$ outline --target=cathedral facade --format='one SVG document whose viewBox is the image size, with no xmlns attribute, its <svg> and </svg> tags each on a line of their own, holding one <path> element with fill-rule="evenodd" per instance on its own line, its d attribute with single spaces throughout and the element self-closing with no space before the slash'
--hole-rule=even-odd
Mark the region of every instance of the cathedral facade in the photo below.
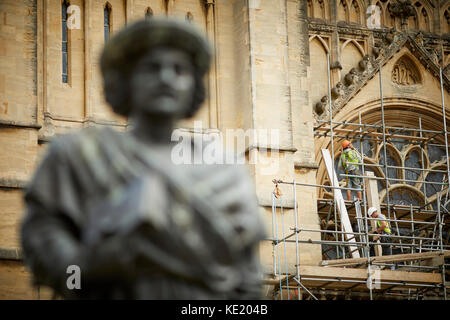
<svg viewBox="0 0 450 320">
<path fill-rule="evenodd" d="M 429 0 L 396 1 L 391 0 L 0 0 L 0 299 L 19 298 L 51 298 L 50 290 L 32 288 L 30 275 L 23 264 L 18 230 L 24 211 L 22 194 L 41 156 L 55 136 L 90 126 L 111 126 L 119 130 L 127 130 L 127 119 L 114 115 L 104 100 L 98 59 L 105 41 L 125 25 L 140 19 L 151 19 L 155 16 L 175 16 L 195 24 L 204 32 L 214 46 L 215 59 L 207 78 L 207 100 L 195 116 L 178 125 L 190 132 L 200 123 L 203 134 L 231 129 L 277 130 L 276 144 L 260 141 L 248 144 L 245 153 L 247 157 L 257 156 L 262 160 L 250 165 L 261 213 L 266 223 L 268 238 L 281 238 L 295 225 L 309 231 L 324 228 L 318 200 L 333 198 L 331 189 L 315 187 L 330 184 L 321 152 L 325 148 L 331 149 L 335 159 L 340 157 L 340 139 L 331 142 L 325 121 L 341 122 L 337 135 L 342 137 L 364 127 L 348 125 L 344 122 L 372 125 L 383 123 L 384 134 L 394 134 L 395 128 L 421 128 L 424 132 L 444 130 L 445 116 L 442 105 L 449 106 L 450 72 L 450 0 Z M 380 203 L 388 201 L 420 206 L 437 202 L 437 186 L 428 187 L 414 180 L 443 181 L 445 173 L 423 174 L 428 169 L 448 171 L 443 147 L 444 135 L 434 138 L 435 146 L 418 145 L 409 142 L 432 136 L 432 132 L 420 138 L 417 133 L 405 133 L 404 142 L 386 144 L 387 153 L 381 150 L 380 131 L 374 130 L 373 139 L 361 142 L 365 162 L 374 165 L 374 175 L 381 178 L 387 175 L 377 166 L 386 163 L 423 170 L 393 169 L 392 174 L 399 183 L 379 182 Z M 298 236 L 303 241 L 297 248 L 292 241 L 277 249 L 270 240 L 260 244 L 260 257 L 266 276 L 270 278 L 276 268 L 295 274 L 298 265 L 317 266 L 324 256 L 320 232 L 301 231 Z M 302 183 L 296 187 L 281 185 L 284 212 L 274 214 L 273 179 Z M 269 173 L 265 169 L 270 162 L 277 162 L 277 170 Z M 281 258 L 278 268 L 274 256 Z"/>
</svg>

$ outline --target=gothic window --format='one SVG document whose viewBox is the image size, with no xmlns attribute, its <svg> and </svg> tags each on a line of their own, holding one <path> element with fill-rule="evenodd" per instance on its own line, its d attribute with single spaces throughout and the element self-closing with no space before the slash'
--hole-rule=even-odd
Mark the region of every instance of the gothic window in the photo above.
<svg viewBox="0 0 450 320">
<path fill-rule="evenodd" d="M 340 21 L 348 21 L 347 16 L 348 11 L 347 4 L 346 0 L 339 0 L 338 5 L 337 20 Z"/>
<path fill-rule="evenodd" d="M 444 16 L 443 23 L 442 33 L 450 33 L 450 11 L 448 7 L 444 12 Z"/>
<path fill-rule="evenodd" d="M 408 139 L 396 139 L 392 142 L 388 142 L 386 146 L 387 170 L 387 177 L 393 179 L 388 181 L 389 204 L 421 206 L 428 203 L 427 209 L 436 209 L 436 203 L 437 193 L 442 192 L 442 197 L 447 196 L 447 188 L 442 184 L 447 182 L 446 174 L 447 170 L 446 168 L 445 147 L 430 145 L 423 147 L 418 144 L 413 143 Z M 378 167 L 370 166 L 365 167 L 365 171 L 373 171 L 376 177 L 383 178 L 378 180 L 378 189 L 381 203 L 387 203 L 387 196 L 386 191 L 384 150 L 382 144 L 374 140 L 367 140 L 363 141 L 362 148 L 357 140 L 352 143 L 359 151 L 363 151 L 365 163 L 378 165 Z M 335 166 L 338 176 L 344 173 L 342 169 L 338 167 L 340 155 L 339 151 L 335 156 Z M 400 132 L 401 135 L 413 135 L 417 136 L 417 133 Z M 332 197 L 331 189 L 327 189 L 328 196 Z M 341 177 L 341 184 L 344 184 L 345 178 Z M 386 133 L 392 133 L 388 129 Z M 330 184 L 326 180 L 325 185 Z M 431 182 L 429 183 L 423 183 L 422 181 Z"/>
<path fill-rule="evenodd" d="M 112 8 L 110 4 L 108 3 L 107 2 L 104 8 L 104 38 L 105 42 L 110 38 L 111 28 L 111 18 Z"/>
<path fill-rule="evenodd" d="M 426 31 L 430 31 L 430 22 L 428 14 L 424 7 L 423 9 L 422 7 L 421 14 L 421 29 Z"/>
<path fill-rule="evenodd" d="M 152 18 L 153 14 L 153 12 L 151 8 L 150 7 L 146 9 L 145 15 L 145 19 L 148 20 Z"/>
<path fill-rule="evenodd" d="M 310 18 L 314 17 L 313 14 L 313 7 L 312 0 L 308 0 L 307 3 L 308 17 L 312 17 Z"/>
<path fill-rule="evenodd" d="M 324 0 L 308 0 L 307 4 L 308 12 L 308 16 L 312 18 L 327 19 L 327 15 L 326 11 L 328 7 Z"/>
<path fill-rule="evenodd" d="M 414 8 L 415 7 L 417 12 L 416 23 L 416 28 L 422 30 L 427 31 L 431 31 L 430 26 L 430 21 L 429 16 L 427 11 L 423 5 L 420 1 L 416 1 L 414 4 Z"/>
<path fill-rule="evenodd" d="M 384 8 L 380 2 L 379 0 L 375 5 L 381 10 L 379 10 L 380 14 L 380 22 L 381 26 L 386 26 L 386 24 L 384 16 Z"/>
<path fill-rule="evenodd" d="M 428 204 L 426 209 L 432 209 L 436 210 L 436 204 L 437 194 L 441 193 L 443 197 L 448 197 L 450 200 L 450 194 L 447 194 L 447 188 L 442 184 L 447 182 L 446 175 L 446 166 L 445 149 L 440 146 L 427 146 L 423 148 L 419 145 L 405 139 L 401 141 L 398 140 L 394 143 L 387 143 L 386 151 L 387 157 L 387 176 L 394 179 L 388 181 L 389 204 L 421 206 Z M 386 191 L 384 150 L 378 141 L 364 140 L 362 148 L 358 141 L 353 141 L 353 145 L 360 151 L 363 150 L 364 158 L 364 163 L 369 164 L 378 165 L 365 167 L 365 172 L 370 171 L 374 172 L 375 176 L 382 179 L 377 180 L 378 189 L 381 203 L 387 203 L 387 195 Z M 340 151 L 335 156 L 335 164 L 336 172 L 340 180 L 340 185 L 345 185 L 345 178 L 340 175 L 345 172 L 339 167 Z M 332 197 L 332 190 L 327 188 L 325 197 Z M 329 185 L 328 179 L 322 184 Z M 411 135 L 402 131 L 401 135 Z M 389 168 L 389 166 L 394 167 L 401 167 L 399 168 Z M 422 181 L 431 182 L 429 183 L 423 183 Z"/>
<path fill-rule="evenodd" d="M 64 0 L 62 3 L 62 18 L 61 16 L 62 22 L 62 82 L 64 83 L 68 83 L 68 71 L 69 67 L 68 62 L 69 58 L 68 53 L 68 41 L 67 14 L 67 10 L 70 5 L 68 1 Z"/>
<path fill-rule="evenodd" d="M 185 19 L 187 20 L 185 21 L 192 22 L 193 22 L 194 18 L 191 12 L 188 12 L 186 15 Z"/>
<path fill-rule="evenodd" d="M 361 23 L 360 14 L 360 9 L 357 1 L 355 0 L 353 0 L 350 6 L 349 17 L 349 22 L 357 23 L 359 24 Z"/>
</svg>

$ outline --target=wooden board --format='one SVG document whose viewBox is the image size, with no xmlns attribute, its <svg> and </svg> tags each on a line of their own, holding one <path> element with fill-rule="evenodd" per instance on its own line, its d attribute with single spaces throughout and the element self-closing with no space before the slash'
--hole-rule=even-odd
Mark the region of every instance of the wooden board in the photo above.
<svg viewBox="0 0 450 320">
<path fill-rule="evenodd" d="M 334 189 L 334 198 L 337 206 L 341 221 L 344 232 L 353 232 L 351 224 L 348 215 L 342 193 L 340 189 Z M 332 161 L 330 153 L 328 149 L 321 149 L 323 157 L 327 170 L 329 178 L 333 187 L 339 187 L 339 184 L 335 170 L 333 168 Z M 353 258 L 360 258 L 359 252 L 357 246 L 349 246 L 350 251 Z M 356 240 L 352 234 L 344 234 L 347 241 L 355 244 Z"/>
<path fill-rule="evenodd" d="M 375 257 L 371 257 L 371 261 L 380 263 L 389 262 L 416 261 L 414 260 L 425 260 L 432 259 L 438 257 L 442 257 L 446 258 L 450 257 L 450 250 L 444 250 L 443 255 L 439 252 L 433 252 L 402 254 L 386 256 Z M 324 266 L 349 266 L 354 265 L 367 264 L 368 260 L 367 258 L 360 258 L 356 259 L 348 259 L 328 260 L 324 260 L 319 263 L 319 265 Z"/>
<path fill-rule="evenodd" d="M 366 191 L 366 195 L 368 204 L 368 208 L 373 207 L 377 208 L 378 213 L 381 213 L 377 183 L 376 179 L 369 179 L 372 177 L 374 177 L 374 173 L 369 171 L 370 172 L 365 172 L 365 174 L 368 178 L 366 180 L 365 178 Z M 378 241 L 377 239 L 377 245 L 375 245 L 375 255 L 378 256 L 382 256 L 382 250 L 379 239 Z M 372 232 L 373 232 L 377 229 L 376 226 L 376 221 L 374 220 L 370 220 L 370 223 L 372 228 Z"/>
<path fill-rule="evenodd" d="M 327 279 L 355 280 L 362 281 L 366 281 L 368 277 L 368 273 L 366 268 L 362 269 L 357 269 L 337 267 L 302 266 L 300 266 L 299 271 L 302 283 L 306 285 L 315 286 L 319 286 L 329 282 Z M 404 282 L 410 284 L 438 284 L 442 283 L 442 274 L 438 273 L 412 272 L 404 271 L 378 270 L 379 281 L 386 282 L 396 282 L 394 283 Z M 344 288 L 355 285 L 357 283 L 346 282 L 330 282 L 327 287 L 331 288 L 340 287 Z M 267 279 L 263 282 L 267 284 L 279 285 L 279 279 Z M 363 282 L 360 287 L 368 291 L 368 289 Z M 290 284 L 295 285 L 295 280 L 290 280 Z M 307 278 L 313 278 L 316 280 L 307 280 Z"/>
</svg>

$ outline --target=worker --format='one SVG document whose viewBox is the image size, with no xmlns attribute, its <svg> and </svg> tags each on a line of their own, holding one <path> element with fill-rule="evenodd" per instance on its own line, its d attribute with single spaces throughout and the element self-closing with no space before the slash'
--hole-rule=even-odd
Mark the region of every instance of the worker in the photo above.
<svg viewBox="0 0 450 320">
<path fill-rule="evenodd" d="M 340 166 L 344 169 L 346 174 L 351 175 L 360 175 L 359 167 L 358 163 L 362 163 L 362 158 L 358 152 L 353 146 L 351 142 L 345 139 L 342 144 L 342 151 L 340 159 Z M 346 176 L 346 188 L 357 189 L 356 193 L 359 200 L 362 201 L 361 182 L 361 177 L 350 177 Z M 347 200 L 351 201 L 351 190 L 347 190 Z"/>
<path fill-rule="evenodd" d="M 376 219 L 376 228 L 373 233 L 379 234 L 372 239 L 375 241 L 379 240 L 382 244 L 382 255 L 392 255 L 392 238 L 388 236 L 392 234 L 391 228 L 389 223 L 384 215 L 378 212 L 377 208 L 373 207 L 370 207 L 367 213 L 370 218 Z M 383 244 L 385 243 L 389 243 L 389 245 Z M 383 235 L 385 236 L 378 236 Z"/>
</svg>

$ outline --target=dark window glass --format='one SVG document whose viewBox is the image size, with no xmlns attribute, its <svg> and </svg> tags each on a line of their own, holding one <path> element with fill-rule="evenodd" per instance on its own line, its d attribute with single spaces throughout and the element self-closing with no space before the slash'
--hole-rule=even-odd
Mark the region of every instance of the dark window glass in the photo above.
<svg viewBox="0 0 450 320">
<path fill-rule="evenodd" d="M 111 16 L 111 8 L 107 5 L 106 4 L 104 11 L 104 36 L 105 42 L 110 38 Z"/>
<path fill-rule="evenodd" d="M 145 19 L 148 20 L 152 18 L 153 14 L 152 10 L 149 8 L 146 10 L 145 17 Z"/>
<path fill-rule="evenodd" d="M 68 38 L 67 17 L 67 8 L 69 7 L 69 3 L 67 1 L 63 1 L 62 4 L 62 13 L 61 11 L 62 17 L 62 82 L 67 84 L 68 80 Z"/>
</svg>

